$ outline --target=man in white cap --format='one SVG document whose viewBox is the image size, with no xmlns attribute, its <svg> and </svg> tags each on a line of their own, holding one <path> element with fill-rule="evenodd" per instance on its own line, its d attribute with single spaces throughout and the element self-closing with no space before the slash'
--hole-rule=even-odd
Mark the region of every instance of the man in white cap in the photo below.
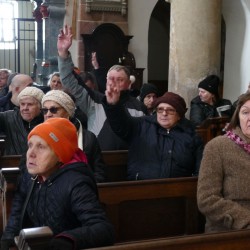
<svg viewBox="0 0 250 250">
<path fill-rule="evenodd" d="M 43 116 L 41 113 L 41 101 L 44 94 L 43 91 L 38 88 L 34 87 L 25 87 L 19 94 L 17 99 L 18 101 L 19 108 L 17 107 L 12 110 L 4 112 L 0 112 L 0 132 L 2 132 L 6 135 L 5 142 L 5 155 L 21 155 L 27 152 L 27 136 L 32 129 L 38 124 L 43 123 Z"/>
</svg>

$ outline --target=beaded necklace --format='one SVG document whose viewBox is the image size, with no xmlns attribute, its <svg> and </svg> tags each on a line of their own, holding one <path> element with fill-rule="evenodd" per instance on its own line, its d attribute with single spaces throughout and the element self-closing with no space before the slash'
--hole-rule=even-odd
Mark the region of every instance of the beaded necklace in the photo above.
<svg viewBox="0 0 250 250">
<path fill-rule="evenodd" d="M 249 154 L 250 154 L 250 144 L 247 143 L 242 140 L 242 138 L 241 138 L 236 134 L 232 131 L 231 130 L 226 132 L 226 136 L 233 141 L 242 148 Z"/>
</svg>

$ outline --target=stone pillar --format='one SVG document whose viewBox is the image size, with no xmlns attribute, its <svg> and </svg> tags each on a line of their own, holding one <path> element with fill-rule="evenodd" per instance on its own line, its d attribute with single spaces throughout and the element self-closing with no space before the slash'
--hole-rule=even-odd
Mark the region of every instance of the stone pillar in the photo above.
<svg viewBox="0 0 250 250">
<path fill-rule="evenodd" d="M 197 87 L 199 81 L 209 74 L 220 74 L 221 37 L 221 0 L 171 0 L 171 19 L 169 69 L 169 86 L 168 90 L 175 92 L 183 96 L 187 103 L 189 108 L 191 99 L 196 96 L 198 92 Z M 189 117 L 189 111 L 186 116 Z"/>
</svg>

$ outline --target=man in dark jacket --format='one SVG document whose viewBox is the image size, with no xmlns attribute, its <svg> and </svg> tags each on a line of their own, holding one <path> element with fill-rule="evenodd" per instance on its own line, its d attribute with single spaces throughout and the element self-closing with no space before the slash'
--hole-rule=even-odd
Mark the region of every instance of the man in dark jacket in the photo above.
<svg viewBox="0 0 250 250">
<path fill-rule="evenodd" d="M 103 103 L 107 117 L 115 133 L 128 142 L 129 146 L 128 161 L 128 180 L 135 180 L 182 177 L 194 176 L 198 175 L 203 149 L 203 143 L 201 139 L 196 133 L 193 124 L 188 120 L 184 116 L 187 110 L 185 100 L 180 96 L 171 92 L 167 92 L 162 96 L 156 99 L 154 104 L 156 108 L 156 115 L 137 118 L 132 117 L 125 111 L 123 106 L 120 101 L 120 92 L 119 87 L 114 83 L 107 85 L 106 98 Z"/>
<path fill-rule="evenodd" d="M 43 122 L 43 117 L 40 110 L 41 108 L 41 101 L 44 94 L 43 91 L 35 87 L 27 87 L 21 91 L 17 98 L 20 108 L 14 108 L 14 110 L 4 111 L 6 112 L 0 112 L 0 132 L 5 133 L 5 155 L 21 155 L 26 153 L 27 149 L 27 136 L 31 129 L 42 122 Z"/>
<path fill-rule="evenodd" d="M 66 89 L 69 89 L 76 99 L 76 106 L 79 106 L 88 118 L 88 125 L 87 129 L 95 134 L 99 142 L 102 151 L 107 150 L 114 150 L 127 149 L 127 144 L 113 132 L 105 114 L 101 101 L 104 95 L 104 94 L 86 87 L 78 84 L 78 81 L 73 73 L 74 66 L 69 50 L 72 43 L 72 29 L 65 26 L 58 36 L 57 49 L 58 47 L 58 65 L 63 85 Z M 147 111 L 143 104 L 135 98 L 129 95 L 129 89 L 131 84 L 129 71 L 126 67 L 119 65 L 115 65 L 108 70 L 107 78 L 107 82 L 112 81 L 118 81 L 121 88 L 125 93 L 123 100 L 123 104 L 131 115 L 136 117 L 145 115 Z"/>
</svg>

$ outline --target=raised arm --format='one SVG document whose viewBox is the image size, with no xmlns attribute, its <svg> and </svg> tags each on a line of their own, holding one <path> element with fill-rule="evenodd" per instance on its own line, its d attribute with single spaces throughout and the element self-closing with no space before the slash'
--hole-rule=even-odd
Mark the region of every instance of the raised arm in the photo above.
<svg viewBox="0 0 250 250">
<path fill-rule="evenodd" d="M 60 30 L 58 37 L 57 43 L 58 55 L 63 58 L 67 58 L 69 53 L 69 48 L 71 47 L 72 43 L 72 39 L 73 35 L 72 32 L 72 28 L 65 25 L 63 29 Z"/>
</svg>

